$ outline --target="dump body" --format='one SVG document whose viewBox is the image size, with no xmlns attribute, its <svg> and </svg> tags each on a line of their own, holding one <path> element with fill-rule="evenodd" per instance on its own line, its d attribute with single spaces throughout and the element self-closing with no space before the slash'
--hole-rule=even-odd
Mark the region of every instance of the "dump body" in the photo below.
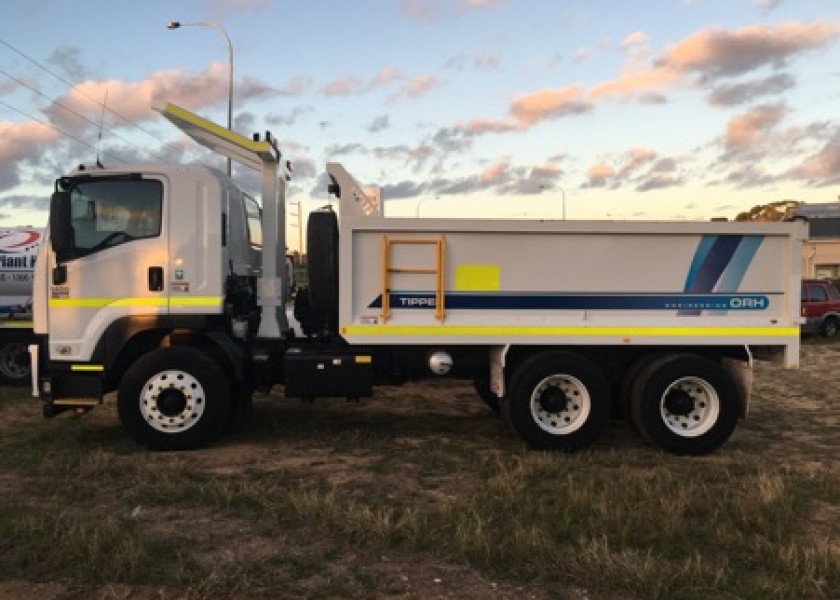
<svg viewBox="0 0 840 600">
<path fill-rule="evenodd" d="M 339 330 L 351 344 L 466 344 L 746 346 L 781 351 L 778 357 L 787 367 L 798 365 L 799 335 L 800 251 L 807 230 L 801 223 L 724 223 L 402 219 L 360 217 L 341 220 Z"/>
</svg>

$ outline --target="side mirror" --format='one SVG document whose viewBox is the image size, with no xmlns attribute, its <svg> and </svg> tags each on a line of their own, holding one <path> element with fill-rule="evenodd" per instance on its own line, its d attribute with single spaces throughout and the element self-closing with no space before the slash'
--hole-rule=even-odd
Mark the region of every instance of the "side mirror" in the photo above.
<svg viewBox="0 0 840 600">
<path fill-rule="evenodd" d="M 74 246 L 73 231 L 71 221 L 71 215 L 70 192 L 61 191 L 53 193 L 51 198 L 49 222 L 51 245 L 59 263 L 71 259 Z"/>
</svg>

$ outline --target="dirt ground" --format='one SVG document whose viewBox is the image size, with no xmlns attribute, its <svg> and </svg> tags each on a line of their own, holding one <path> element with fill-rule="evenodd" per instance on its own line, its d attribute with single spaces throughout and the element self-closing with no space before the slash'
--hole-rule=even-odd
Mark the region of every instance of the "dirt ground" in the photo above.
<svg viewBox="0 0 840 600">
<path fill-rule="evenodd" d="M 798 469 L 828 469 L 840 476 L 840 435 L 835 434 L 840 423 L 840 408 L 832 399 L 838 391 L 837 369 L 840 364 L 840 343 L 811 339 L 804 342 L 800 370 L 786 370 L 758 362 L 750 415 L 738 428 L 724 450 L 703 460 L 734 462 L 745 453 L 760 453 L 769 463 L 794 464 Z M 463 444 L 481 453 L 520 451 L 521 446 L 501 420 L 476 398 L 471 386 L 434 382 L 398 388 L 383 388 L 356 406 L 345 406 L 344 401 L 318 402 L 311 405 L 262 399 L 257 407 L 257 418 L 269 412 L 283 422 L 285 416 L 298 418 L 300 423 L 324 423 L 328 431 L 349 431 L 362 423 L 366 431 L 387 432 L 393 447 L 409 448 L 426 445 L 430 438 Z M 376 458 L 363 452 L 338 453 L 327 443 L 322 448 L 305 441 L 305 435 L 271 438 L 269 430 L 258 427 L 258 435 L 234 434 L 212 448 L 184 454 L 196 468 L 221 474 L 244 473 L 253 468 L 301 475 L 314 474 L 335 485 L 383 476 L 368 467 Z M 428 558 L 395 554 L 377 555 L 362 549 L 345 561 L 363 566 L 388 583 L 378 598 L 542 598 L 548 595 L 537 587 L 494 581 L 470 568 Z M 246 521 L 209 515 L 192 515 L 195 547 L 207 548 L 195 556 L 199 564 L 215 564 L 268 554 L 278 541 L 265 539 Z M 98 598 L 104 600 L 140 600 L 205 597 L 170 589 L 115 585 L 81 591 L 60 583 L 37 583 L 5 580 L 0 573 L 0 600 Z M 594 453 L 645 449 L 644 444 L 626 423 L 611 422 L 593 449 Z M 178 527 L 186 517 L 178 509 L 137 507 L 135 517 L 153 534 L 156 528 Z M 387 480 L 388 485 L 413 486 L 431 502 L 454 482 L 451 477 L 437 486 L 430 479 L 390 474 Z M 825 506 L 813 524 L 840 541 L 840 506 Z M 113 402 L 84 417 L 110 427 L 115 422 Z M 588 598 L 586 590 L 569 590 L 566 598 Z M 7 494 L 14 494 L 14 481 L 0 481 Z M 306 410 L 309 416 L 300 422 L 299 411 Z M 227 542 L 235 535 L 235 545 Z"/>
</svg>

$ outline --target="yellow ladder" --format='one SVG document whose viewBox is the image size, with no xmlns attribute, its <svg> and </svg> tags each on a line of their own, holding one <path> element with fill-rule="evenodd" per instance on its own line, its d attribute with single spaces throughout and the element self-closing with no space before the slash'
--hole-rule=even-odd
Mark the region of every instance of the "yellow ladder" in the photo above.
<svg viewBox="0 0 840 600">
<path fill-rule="evenodd" d="M 444 306 L 444 263 L 445 241 L 444 236 L 430 239 L 418 238 L 406 238 L 394 239 L 384 235 L 381 246 L 382 252 L 382 303 L 380 315 L 381 322 L 385 323 L 390 317 L 391 312 L 390 308 L 392 275 L 401 274 L 426 274 L 435 276 L 435 316 L 438 321 L 443 322 L 445 313 Z M 435 246 L 435 265 L 431 268 L 400 268 L 392 266 L 392 247 L 397 245 L 430 245 Z"/>
</svg>

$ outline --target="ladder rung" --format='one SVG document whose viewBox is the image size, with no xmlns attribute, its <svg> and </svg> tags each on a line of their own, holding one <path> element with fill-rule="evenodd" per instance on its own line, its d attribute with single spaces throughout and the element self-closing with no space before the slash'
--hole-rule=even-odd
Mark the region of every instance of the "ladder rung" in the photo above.
<svg viewBox="0 0 840 600">
<path fill-rule="evenodd" d="M 387 270 L 389 273 L 400 274 L 437 274 L 437 270 L 433 269 L 395 268 L 391 268 Z"/>
</svg>

